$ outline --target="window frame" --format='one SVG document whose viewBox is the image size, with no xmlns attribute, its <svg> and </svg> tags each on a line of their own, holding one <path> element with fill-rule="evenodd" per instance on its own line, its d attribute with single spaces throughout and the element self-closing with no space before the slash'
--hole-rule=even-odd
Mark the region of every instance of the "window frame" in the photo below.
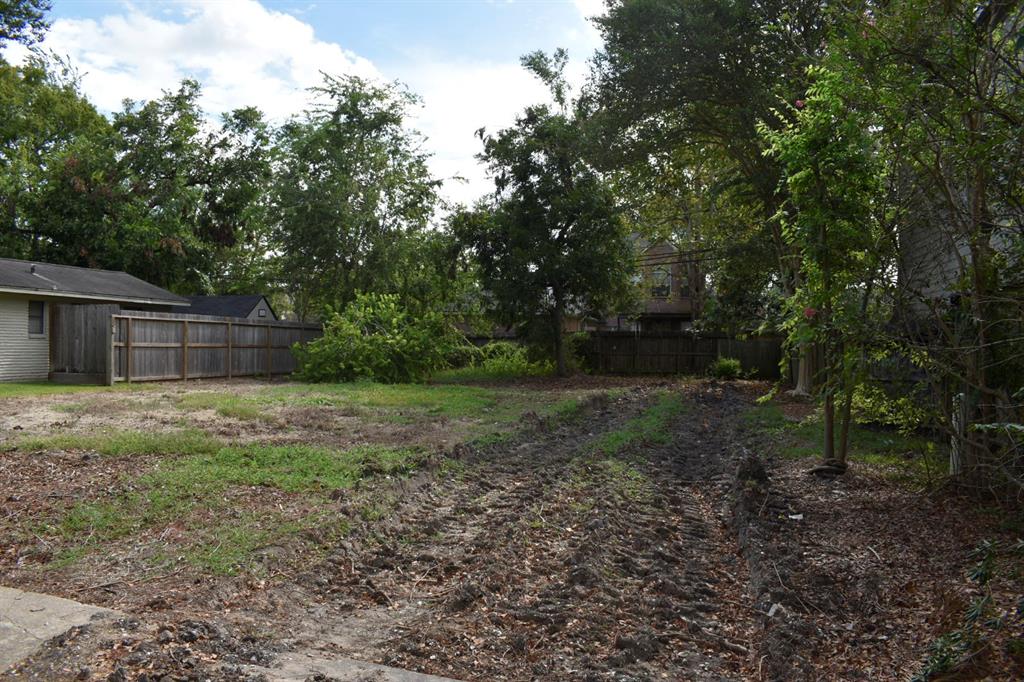
<svg viewBox="0 0 1024 682">
<path fill-rule="evenodd" d="M 657 300 L 663 300 L 670 299 L 672 295 L 673 276 L 670 268 L 660 265 L 651 269 L 649 281 L 650 281 L 650 298 Z M 658 284 L 659 279 L 664 283 Z"/>
<path fill-rule="evenodd" d="M 29 338 L 45 338 L 48 332 L 47 315 L 47 302 L 39 300 L 29 300 L 27 307 L 27 329 Z M 34 317 L 32 313 L 33 304 L 38 304 L 40 307 L 40 327 L 41 331 L 33 331 L 33 321 Z"/>
</svg>

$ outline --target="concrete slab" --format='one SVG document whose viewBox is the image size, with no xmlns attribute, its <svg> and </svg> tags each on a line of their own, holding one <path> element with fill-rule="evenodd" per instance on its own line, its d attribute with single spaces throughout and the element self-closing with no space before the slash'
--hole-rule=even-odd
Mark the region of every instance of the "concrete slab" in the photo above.
<svg viewBox="0 0 1024 682">
<path fill-rule="evenodd" d="M 325 658 L 312 654 L 296 653 L 277 656 L 273 669 L 246 665 L 252 671 L 262 673 L 275 682 L 303 682 L 313 675 L 320 674 L 327 676 L 333 682 L 459 682 L 456 680 L 343 658 Z"/>
<path fill-rule="evenodd" d="M 0 586 L 0 672 L 34 653 L 48 640 L 63 633 L 76 626 L 84 625 L 98 615 L 114 615 L 114 611 L 48 595 L 23 591 Z"/>
</svg>

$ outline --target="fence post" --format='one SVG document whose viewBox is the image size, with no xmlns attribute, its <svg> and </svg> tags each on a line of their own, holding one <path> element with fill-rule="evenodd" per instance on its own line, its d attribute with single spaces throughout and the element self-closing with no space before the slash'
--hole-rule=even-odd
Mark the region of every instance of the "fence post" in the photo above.
<svg viewBox="0 0 1024 682">
<path fill-rule="evenodd" d="M 132 338 L 133 318 L 130 316 L 126 318 L 126 338 L 124 347 L 126 352 L 126 380 L 130 385 L 132 378 L 133 361 L 132 342 Z"/>
<path fill-rule="evenodd" d="M 634 346 L 633 361 L 633 373 L 636 374 L 639 370 L 640 341 L 640 333 L 638 329 L 634 334 L 633 339 Z"/>
<path fill-rule="evenodd" d="M 184 382 L 188 377 L 188 357 L 189 335 L 189 325 L 188 320 L 182 320 L 182 362 L 181 377 Z"/>
<path fill-rule="evenodd" d="M 107 365 L 105 375 L 105 384 L 111 387 L 114 383 L 116 372 L 115 366 L 116 356 L 115 336 L 117 325 L 117 320 L 115 316 L 111 314 L 110 319 L 109 332 L 107 336 Z"/>
<path fill-rule="evenodd" d="M 227 328 L 227 378 L 232 379 L 233 352 L 232 343 L 232 324 L 229 320 L 226 324 Z"/>
</svg>

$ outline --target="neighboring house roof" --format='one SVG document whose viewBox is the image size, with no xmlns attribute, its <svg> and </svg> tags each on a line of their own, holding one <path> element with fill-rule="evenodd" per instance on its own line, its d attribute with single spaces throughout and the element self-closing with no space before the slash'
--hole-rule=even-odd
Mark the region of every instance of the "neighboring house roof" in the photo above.
<svg viewBox="0 0 1024 682">
<path fill-rule="evenodd" d="M 246 295 L 188 296 L 190 304 L 189 314 L 246 318 L 265 297 L 259 294 Z M 276 314 L 267 301 L 267 305 L 276 319 Z"/>
<path fill-rule="evenodd" d="M 70 298 L 122 303 L 173 305 L 188 305 L 188 300 L 133 276 L 123 272 L 0 258 L 0 293 L 19 293 L 58 298 Z"/>
</svg>

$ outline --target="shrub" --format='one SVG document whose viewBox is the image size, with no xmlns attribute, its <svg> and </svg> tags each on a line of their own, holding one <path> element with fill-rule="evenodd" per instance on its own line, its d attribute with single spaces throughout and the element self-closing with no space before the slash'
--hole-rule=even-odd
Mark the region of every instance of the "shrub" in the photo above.
<svg viewBox="0 0 1024 682">
<path fill-rule="evenodd" d="M 728 380 L 734 380 L 742 377 L 742 366 L 740 360 L 735 358 L 722 357 L 718 357 L 708 368 L 709 375 L 717 379 Z"/>
<path fill-rule="evenodd" d="M 541 376 L 553 373 L 553 365 L 550 360 L 531 361 L 528 349 L 520 344 L 507 341 L 495 341 L 474 349 L 468 361 L 463 366 L 445 373 L 443 380 L 487 380 L 504 379 L 528 376 Z"/>
<path fill-rule="evenodd" d="M 865 384 L 857 387 L 854 395 L 853 406 L 857 423 L 874 423 L 896 427 L 903 433 L 910 433 L 934 421 L 938 415 L 933 414 L 934 410 L 929 408 L 928 396 L 917 386 L 900 383 L 897 390 L 889 390 L 884 386 Z"/>
<path fill-rule="evenodd" d="M 305 345 L 296 347 L 300 379 L 313 382 L 341 382 L 363 379 L 387 383 L 412 383 L 425 381 L 433 373 L 447 366 L 448 360 L 465 341 L 441 313 L 427 312 L 419 316 L 412 315 L 395 295 L 361 294 L 341 312 L 332 314 L 325 323 L 323 336 Z"/>
<path fill-rule="evenodd" d="M 529 376 L 545 374 L 551 372 L 552 364 L 549 360 L 535 361 L 529 357 L 528 349 L 519 344 L 507 341 L 491 342 L 480 348 L 480 358 L 475 362 L 475 366 L 491 374 L 509 376 Z"/>
</svg>

